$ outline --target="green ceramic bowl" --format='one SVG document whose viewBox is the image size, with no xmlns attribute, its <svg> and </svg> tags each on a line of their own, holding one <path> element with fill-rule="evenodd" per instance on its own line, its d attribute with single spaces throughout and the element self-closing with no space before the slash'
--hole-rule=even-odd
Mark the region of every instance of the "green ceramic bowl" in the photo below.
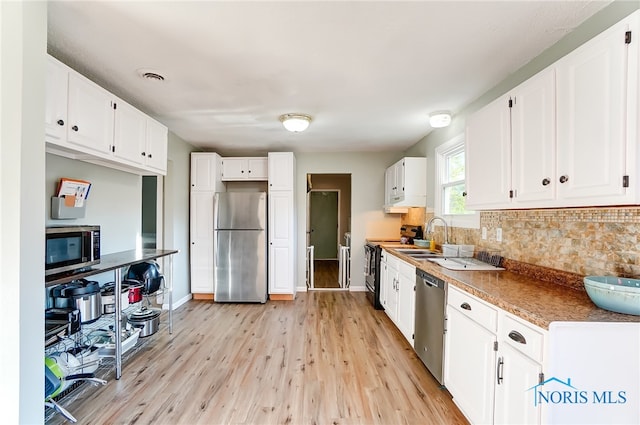
<svg viewBox="0 0 640 425">
<path fill-rule="evenodd" d="M 636 315 L 640 315 L 640 279 L 634 279 L 611 276 L 586 276 L 583 280 L 587 293 L 592 301 L 599 307 L 611 311 L 625 314 Z"/>
</svg>

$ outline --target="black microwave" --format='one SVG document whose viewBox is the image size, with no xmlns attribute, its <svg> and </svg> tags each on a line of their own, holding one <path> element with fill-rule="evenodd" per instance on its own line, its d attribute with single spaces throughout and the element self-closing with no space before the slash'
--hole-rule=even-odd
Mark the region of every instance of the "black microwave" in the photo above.
<svg viewBox="0 0 640 425">
<path fill-rule="evenodd" d="M 68 272 L 77 272 L 88 270 L 90 266 L 100 263 L 100 226 L 86 225 L 80 225 L 76 226 L 58 226 L 46 228 L 45 265 L 45 276 Z"/>
</svg>

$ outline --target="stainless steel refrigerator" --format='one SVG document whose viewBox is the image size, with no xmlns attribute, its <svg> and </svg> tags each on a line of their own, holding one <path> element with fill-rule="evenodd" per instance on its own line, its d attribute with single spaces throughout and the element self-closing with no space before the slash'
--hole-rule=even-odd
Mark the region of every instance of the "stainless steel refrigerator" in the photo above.
<svg viewBox="0 0 640 425">
<path fill-rule="evenodd" d="M 219 192 L 214 195 L 214 275 L 215 289 L 214 296 L 216 302 L 256 302 L 265 303 L 267 298 L 267 242 L 266 225 L 267 221 L 266 192 Z"/>
</svg>

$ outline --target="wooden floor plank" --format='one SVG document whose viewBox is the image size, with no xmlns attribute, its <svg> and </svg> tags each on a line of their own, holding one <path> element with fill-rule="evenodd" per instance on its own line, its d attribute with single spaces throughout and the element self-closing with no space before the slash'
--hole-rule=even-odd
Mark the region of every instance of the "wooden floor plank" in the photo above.
<svg viewBox="0 0 640 425">
<path fill-rule="evenodd" d="M 72 404 L 62 403 L 84 424 L 379 424 L 467 424 L 447 393 L 428 372 L 400 333 L 382 311 L 373 310 L 364 293 L 330 292 L 299 293 L 294 301 L 270 301 L 266 304 L 237 304 L 190 301 L 174 313 L 174 336 L 169 336 L 165 330 L 153 335 L 144 348 L 125 364 L 121 380 L 111 380 L 106 387 L 86 389 Z M 55 415 L 48 423 L 63 423 L 61 416 Z"/>
</svg>

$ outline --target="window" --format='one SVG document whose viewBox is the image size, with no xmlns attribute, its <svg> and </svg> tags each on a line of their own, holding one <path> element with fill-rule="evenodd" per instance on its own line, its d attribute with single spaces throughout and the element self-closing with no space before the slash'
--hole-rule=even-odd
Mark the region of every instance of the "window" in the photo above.
<svg viewBox="0 0 640 425">
<path fill-rule="evenodd" d="M 435 206 L 436 215 L 443 216 L 451 226 L 470 228 L 479 228 L 479 214 L 474 211 L 466 210 L 466 199 L 464 195 L 466 185 L 465 178 L 465 153 L 464 136 L 460 135 L 436 148 L 436 183 Z"/>
</svg>

